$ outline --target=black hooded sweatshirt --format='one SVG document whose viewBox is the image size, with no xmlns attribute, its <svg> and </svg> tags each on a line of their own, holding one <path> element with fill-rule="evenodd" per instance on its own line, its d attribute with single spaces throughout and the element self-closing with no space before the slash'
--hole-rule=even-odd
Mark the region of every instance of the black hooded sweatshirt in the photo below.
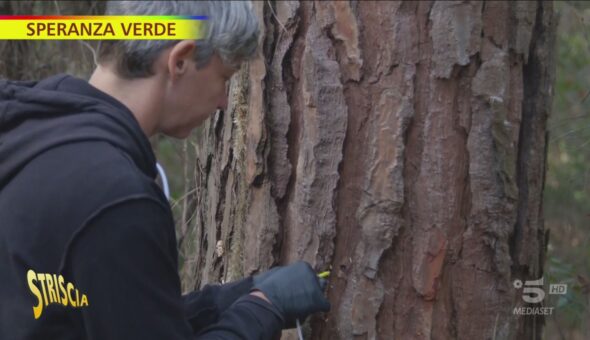
<svg viewBox="0 0 590 340">
<path fill-rule="evenodd" d="M 252 286 L 252 277 L 227 285 L 210 285 L 199 291 L 182 296 L 177 268 L 177 252 L 173 218 L 169 205 L 155 179 L 157 174 L 155 157 L 148 140 L 132 114 L 123 104 L 80 79 L 65 75 L 58 75 L 39 82 L 0 81 L 0 339 L 98 339 L 271 339 L 277 335 L 283 323 L 281 316 L 271 304 L 247 294 Z"/>
</svg>

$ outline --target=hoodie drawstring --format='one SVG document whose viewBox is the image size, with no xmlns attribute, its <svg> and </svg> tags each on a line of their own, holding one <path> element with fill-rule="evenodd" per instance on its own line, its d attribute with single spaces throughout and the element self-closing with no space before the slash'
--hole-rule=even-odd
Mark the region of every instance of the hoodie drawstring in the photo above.
<svg viewBox="0 0 590 340">
<path fill-rule="evenodd" d="M 158 173 L 162 183 L 162 188 L 167 199 L 170 200 L 170 194 L 168 181 L 164 170 L 162 166 L 157 162 L 156 161 L 156 165 Z"/>
</svg>

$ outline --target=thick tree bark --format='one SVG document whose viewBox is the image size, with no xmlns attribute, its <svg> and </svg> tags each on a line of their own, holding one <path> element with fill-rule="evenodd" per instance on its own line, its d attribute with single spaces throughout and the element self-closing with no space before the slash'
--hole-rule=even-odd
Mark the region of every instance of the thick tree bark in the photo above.
<svg viewBox="0 0 590 340">
<path fill-rule="evenodd" d="M 511 282 L 542 277 L 546 239 L 542 216 L 542 203 L 547 135 L 546 126 L 553 93 L 555 21 L 551 2 L 377 1 L 255 2 L 263 32 L 259 57 L 242 69 L 231 84 L 231 108 L 211 119 L 198 135 L 194 151 L 197 155 L 196 190 L 189 208 L 191 220 L 182 231 L 183 285 L 188 291 L 208 282 L 230 280 L 274 266 L 305 258 L 319 270 L 332 269 L 328 293 L 333 309 L 305 326 L 312 339 L 541 339 L 543 317 L 514 316 L 513 308 L 525 304 Z"/>
</svg>

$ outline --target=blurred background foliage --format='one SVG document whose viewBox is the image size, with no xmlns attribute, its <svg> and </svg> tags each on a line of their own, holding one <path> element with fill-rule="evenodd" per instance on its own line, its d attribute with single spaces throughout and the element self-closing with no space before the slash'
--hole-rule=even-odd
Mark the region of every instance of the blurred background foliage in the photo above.
<svg viewBox="0 0 590 340">
<path fill-rule="evenodd" d="M 0 46 L 0 76 L 17 80 L 35 80 L 42 79 L 57 73 L 66 73 L 88 79 L 94 66 L 94 57 L 93 52 L 96 46 L 96 41 L 1 41 Z M 45 14 L 54 15 L 94 15 L 104 13 L 105 1 L 82 0 L 78 1 L 0 1 L 0 15 L 41 15 Z"/>
<path fill-rule="evenodd" d="M 545 339 L 588 339 L 590 335 L 590 311 L 589 307 L 590 275 L 590 97 L 590 2 L 582 1 L 557 1 L 555 5 L 559 19 L 557 38 L 557 64 L 554 102 L 552 115 L 549 121 L 548 167 L 544 195 L 544 212 L 546 228 L 550 230 L 550 238 L 546 265 L 545 284 L 556 283 L 568 283 L 568 293 L 564 295 L 547 295 L 545 306 L 554 307 L 553 315 L 546 320 Z"/>
</svg>

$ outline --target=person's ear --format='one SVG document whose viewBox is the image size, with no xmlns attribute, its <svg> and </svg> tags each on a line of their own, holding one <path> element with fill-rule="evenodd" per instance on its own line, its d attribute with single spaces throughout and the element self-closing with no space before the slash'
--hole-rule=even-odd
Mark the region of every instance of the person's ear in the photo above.
<svg viewBox="0 0 590 340">
<path fill-rule="evenodd" d="M 187 71 L 189 67 L 194 67 L 193 57 L 196 44 L 194 40 L 183 40 L 173 46 L 168 56 L 168 62 L 167 64 L 169 73 L 173 81 L 182 75 Z"/>
</svg>

